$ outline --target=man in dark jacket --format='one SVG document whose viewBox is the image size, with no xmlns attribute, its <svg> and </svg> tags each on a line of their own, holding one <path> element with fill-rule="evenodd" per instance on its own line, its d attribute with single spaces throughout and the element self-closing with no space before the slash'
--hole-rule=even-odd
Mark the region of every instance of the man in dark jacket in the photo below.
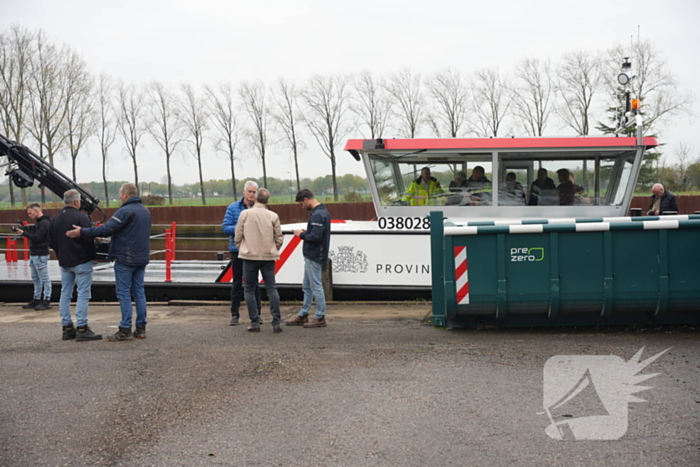
<svg viewBox="0 0 700 467">
<path fill-rule="evenodd" d="M 25 309 L 46 310 L 52 308 L 50 302 L 52 287 L 48 271 L 49 249 L 49 243 L 48 236 L 50 224 L 50 220 L 49 216 L 43 214 L 41 207 L 38 203 L 32 203 L 27 206 L 27 213 L 30 218 L 35 221 L 35 225 L 16 230 L 17 233 L 29 239 L 30 261 L 30 266 L 31 276 L 34 284 L 33 299 L 21 308 Z"/>
<path fill-rule="evenodd" d="M 330 237 L 330 215 L 325 206 L 317 201 L 310 189 L 302 189 L 297 193 L 296 200 L 304 209 L 311 211 L 309 220 L 306 229 L 294 230 L 294 235 L 303 240 L 303 253 L 305 266 L 302 287 L 304 295 L 303 304 L 296 318 L 285 323 L 288 325 L 302 325 L 306 328 L 325 327 L 326 323 L 325 319 L 326 305 L 321 279 L 322 266 L 328 261 Z M 309 320 L 308 316 L 314 297 L 316 301 L 316 309 L 315 318 Z"/>
<path fill-rule="evenodd" d="M 655 184 L 652 188 L 652 192 L 651 203 L 647 212 L 648 215 L 663 215 L 664 213 L 673 212 L 678 213 L 678 208 L 677 199 L 675 195 L 669 191 L 666 190 L 662 184 Z"/>
<path fill-rule="evenodd" d="M 145 269 L 150 260 L 150 244 L 151 216 L 149 210 L 143 206 L 135 184 L 124 183 L 119 191 L 119 197 L 123 204 L 114 213 L 110 220 L 102 226 L 85 228 L 76 224 L 75 229 L 65 234 L 71 237 L 111 237 L 110 247 L 107 259 L 114 261 L 114 265 L 116 292 L 120 305 L 122 317 L 118 331 L 106 339 L 112 341 L 122 341 L 146 337 L 147 311 L 144 283 Z M 136 321 L 135 330 L 132 336 L 132 293 L 136 308 Z"/>
<path fill-rule="evenodd" d="M 81 204 L 80 192 L 73 189 L 64 192 L 64 200 L 65 208 L 55 215 L 50 224 L 48 239 L 51 247 L 57 255 L 61 272 L 61 280 L 60 311 L 63 329 L 63 340 L 74 339 L 79 341 L 102 340 L 102 335 L 93 333 L 88 326 L 88 303 L 91 297 L 91 287 L 93 271 L 92 261 L 95 256 L 95 246 L 93 240 L 77 238 L 67 238 L 66 233 L 76 225 L 83 227 L 90 227 L 90 221 L 87 215 L 79 211 Z M 74 287 L 77 283 L 78 296 L 76 306 L 77 334 L 71 318 L 70 305 Z"/>
</svg>

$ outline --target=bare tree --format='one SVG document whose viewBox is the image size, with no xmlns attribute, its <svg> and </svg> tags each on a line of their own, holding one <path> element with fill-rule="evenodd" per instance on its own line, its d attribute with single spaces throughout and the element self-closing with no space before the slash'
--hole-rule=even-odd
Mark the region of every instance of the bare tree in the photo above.
<svg viewBox="0 0 700 467">
<path fill-rule="evenodd" d="M 270 115 L 269 110 L 266 105 L 266 90 L 265 86 L 262 82 L 250 83 L 245 82 L 239 87 L 239 92 L 243 105 L 253 124 L 253 130 L 247 132 L 248 139 L 258 153 L 262 164 L 263 172 L 263 185 L 267 188 L 267 166 L 266 153 L 268 142 L 268 135 L 270 120 Z"/>
<path fill-rule="evenodd" d="M 49 44 L 43 32 L 39 31 L 35 39 L 36 48 L 31 61 L 31 74 L 32 80 L 30 104 L 30 110 L 31 120 L 27 127 L 28 130 L 39 144 L 39 156 L 43 158 L 48 157 L 49 163 L 54 166 L 54 156 L 60 149 L 64 143 L 67 135 L 64 126 L 67 111 L 66 98 L 68 86 L 67 82 L 67 58 L 71 55 L 68 47 L 58 50 L 53 44 Z M 42 202 L 45 202 L 45 192 L 42 185 Z M 53 200 L 57 202 L 57 196 L 53 194 Z"/>
<path fill-rule="evenodd" d="M 138 148 L 142 138 L 147 131 L 148 125 L 144 116 L 144 96 L 142 91 L 138 89 L 132 84 L 127 85 L 120 81 L 118 88 L 118 115 L 117 124 L 119 131 L 123 138 L 128 155 L 132 160 L 134 171 L 134 183 L 138 189 L 139 185 L 137 155 Z"/>
<path fill-rule="evenodd" d="M 93 89 L 93 79 L 87 68 L 86 62 L 74 51 L 69 51 L 66 64 L 67 77 L 66 82 L 66 117 L 65 117 L 68 146 L 72 162 L 72 170 L 73 180 L 77 182 L 76 163 L 79 152 L 96 130 L 94 123 L 93 113 L 95 109 Z"/>
<path fill-rule="evenodd" d="M 440 137 L 443 133 L 449 137 L 454 138 L 458 136 L 466 118 L 468 102 L 468 85 L 459 71 L 449 68 L 437 73 L 425 81 L 429 90 L 434 107 L 429 114 L 429 122 L 436 136 Z"/>
<path fill-rule="evenodd" d="M 415 138 L 423 118 L 424 110 L 424 100 L 421 88 L 421 75 L 415 73 L 409 68 L 400 71 L 390 77 L 387 89 L 393 98 L 393 110 L 399 122 L 399 131 L 401 135 L 407 138 Z"/>
<path fill-rule="evenodd" d="M 693 149 L 683 142 L 679 144 L 674 153 L 678 162 L 676 167 L 677 179 L 677 184 L 679 191 L 683 191 L 687 189 L 689 184 L 689 167 L 693 161 Z"/>
<path fill-rule="evenodd" d="M 194 155 L 198 164 L 202 204 L 206 206 L 206 199 L 202 168 L 202 147 L 204 139 L 204 134 L 208 128 L 208 116 L 204 99 L 197 97 L 194 90 L 191 85 L 184 84 L 181 89 L 185 95 L 184 108 L 181 117 L 185 130 L 189 137 L 186 141 L 194 146 Z"/>
<path fill-rule="evenodd" d="M 554 88 L 551 75 L 549 59 L 545 61 L 529 58 L 520 62 L 517 67 L 515 73 L 517 81 L 513 89 L 513 106 L 515 118 L 529 136 L 542 136 L 545 129 L 554 104 Z"/>
<path fill-rule="evenodd" d="M 616 106 L 620 100 L 619 93 L 620 89 L 616 79 L 620 69 L 620 65 L 624 57 L 629 57 L 632 63 L 634 79 L 631 83 L 632 92 L 634 96 L 641 100 L 644 119 L 645 134 L 655 134 L 659 131 L 675 117 L 683 115 L 690 115 L 695 96 L 689 91 L 682 91 L 675 75 L 670 69 L 658 50 L 648 41 L 640 41 L 629 47 L 617 45 L 608 52 L 606 63 L 605 81 L 611 100 Z"/>
<path fill-rule="evenodd" d="M 345 117 L 348 107 L 346 103 L 348 99 L 347 84 L 347 78 L 342 76 L 313 76 L 301 94 L 309 111 L 305 113 L 304 122 L 308 127 L 324 153 L 331 160 L 334 200 L 338 201 L 338 192 L 336 170 L 336 157 L 335 150 L 337 146 L 345 137 L 349 131 L 349 127 L 345 122 Z"/>
<path fill-rule="evenodd" d="M 484 137 L 497 137 L 503 121 L 508 114 L 512 103 L 512 98 L 508 92 L 508 85 L 501 77 L 497 68 L 486 68 L 475 71 L 471 84 L 473 96 L 471 107 L 475 116 L 476 130 L 477 136 Z"/>
<path fill-rule="evenodd" d="M 31 60 L 33 52 L 32 43 L 35 35 L 19 25 L 13 25 L 7 34 L 0 34 L 0 119 L 6 136 L 22 144 L 22 136 L 26 123 L 26 107 L 30 94 L 30 88 L 31 84 L 30 75 Z M 9 185 L 11 206 L 15 207 L 15 202 L 13 185 L 10 180 Z M 26 205 L 26 191 L 22 189 L 23 204 Z"/>
<path fill-rule="evenodd" d="M 117 130 L 115 122 L 115 114 L 113 106 L 114 91 L 111 80 L 105 73 L 100 75 L 97 85 L 96 96 L 96 110 L 93 115 L 96 132 L 96 136 L 99 142 L 102 160 L 102 174 L 104 187 L 105 201 L 105 206 L 109 208 L 109 193 L 107 179 L 107 172 L 108 152 L 116 137 Z"/>
<path fill-rule="evenodd" d="M 148 108 L 150 115 L 150 123 L 148 130 L 155 141 L 165 154 L 169 204 L 173 205 L 171 166 L 171 159 L 183 137 L 183 128 L 182 121 L 179 116 L 179 104 L 176 96 L 159 81 L 153 81 L 147 87 L 147 93 L 149 97 Z"/>
<path fill-rule="evenodd" d="M 279 79 L 278 83 L 273 114 L 273 118 L 282 131 L 287 146 L 291 149 L 293 158 L 296 179 L 297 191 L 301 189 L 301 184 L 299 170 L 299 160 L 298 162 L 299 151 L 303 144 L 299 137 L 297 123 L 302 119 L 299 113 L 297 102 L 298 92 L 295 86 L 287 82 L 283 79 Z"/>
<path fill-rule="evenodd" d="M 586 51 L 580 50 L 565 55 L 557 73 L 558 78 L 556 89 L 563 102 L 554 110 L 566 126 L 572 129 L 579 135 L 588 135 L 591 127 L 592 107 L 595 94 L 601 89 L 602 81 L 602 75 L 601 58 Z"/>
<path fill-rule="evenodd" d="M 218 91 L 206 85 L 205 90 L 209 103 L 210 112 L 214 128 L 218 131 L 218 137 L 215 141 L 215 147 L 219 150 L 225 150 L 229 159 L 231 172 L 232 193 L 235 198 L 237 195 L 237 188 L 235 170 L 235 152 L 240 140 L 241 128 L 238 113 L 234 107 L 233 87 L 228 83 L 219 86 Z"/>
<path fill-rule="evenodd" d="M 366 125 L 369 130 L 369 135 L 370 139 L 382 137 L 387 126 L 388 121 L 391 108 L 391 101 L 387 93 L 387 88 L 386 84 L 382 78 L 375 79 L 369 71 L 363 71 L 354 80 L 355 93 L 353 103 L 350 108 L 359 118 L 361 122 L 361 126 Z"/>
</svg>

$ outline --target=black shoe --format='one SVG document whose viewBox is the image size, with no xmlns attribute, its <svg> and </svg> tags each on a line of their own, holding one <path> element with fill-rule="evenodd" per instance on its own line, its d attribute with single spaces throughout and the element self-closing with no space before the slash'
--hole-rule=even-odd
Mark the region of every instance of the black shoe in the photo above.
<svg viewBox="0 0 700 467">
<path fill-rule="evenodd" d="M 283 330 L 280 325 L 273 325 L 273 333 L 279 333 L 283 332 Z"/>
<path fill-rule="evenodd" d="M 239 316 L 232 316 L 230 323 L 230 326 L 237 326 L 239 323 Z"/>
<path fill-rule="evenodd" d="M 41 300 L 37 299 L 32 299 L 31 301 L 21 307 L 24 309 L 33 309 L 38 306 L 41 302 Z"/>
<path fill-rule="evenodd" d="M 252 324 L 251 326 L 247 327 L 247 331 L 252 332 L 260 332 L 260 326 L 257 324 Z"/>
<path fill-rule="evenodd" d="M 52 309 L 52 307 L 49 300 L 42 300 L 35 308 L 35 310 L 40 311 L 45 310 Z"/>
<path fill-rule="evenodd" d="M 118 332 L 105 338 L 109 341 L 129 341 L 133 339 L 132 332 L 131 334 L 131 329 L 125 328 L 120 327 Z"/>
<path fill-rule="evenodd" d="M 77 327 L 76 341 L 85 341 L 102 340 L 102 334 L 96 334 L 86 325 L 83 327 Z"/>
<path fill-rule="evenodd" d="M 76 330 L 72 324 L 67 326 L 63 326 L 63 329 L 62 340 L 66 340 L 75 339 L 76 337 Z"/>
<path fill-rule="evenodd" d="M 146 326 L 144 325 L 140 327 L 136 325 L 133 335 L 134 338 L 139 339 L 145 339 L 146 337 Z"/>
</svg>

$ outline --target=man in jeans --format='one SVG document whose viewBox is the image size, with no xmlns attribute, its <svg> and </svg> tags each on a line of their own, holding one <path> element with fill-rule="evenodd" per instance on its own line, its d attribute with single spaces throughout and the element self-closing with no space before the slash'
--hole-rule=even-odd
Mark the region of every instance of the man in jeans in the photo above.
<svg viewBox="0 0 700 467">
<path fill-rule="evenodd" d="M 49 241 L 48 236 L 50 225 L 50 220 L 49 216 L 43 214 L 41 207 L 38 203 L 32 203 L 27 206 L 27 213 L 30 218 L 35 221 L 35 225 L 21 229 L 14 230 L 19 234 L 29 239 L 30 245 L 30 266 L 31 276 L 34 283 L 33 299 L 21 308 L 25 309 L 46 310 L 51 309 L 50 301 L 52 290 L 52 286 L 48 271 L 49 249 Z"/>
<path fill-rule="evenodd" d="M 108 222 L 101 226 L 84 228 L 78 226 L 65 234 L 71 237 L 111 237 L 110 248 L 107 258 L 114 261 L 116 292 L 120 305 L 122 318 L 119 325 L 119 330 L 113 335 L 106 337 L 110 341 L 126 341 L 136 338 L 146 338 L 147 310 L 144 283 L 145 269 L 150 260 L 150 242 L 151 216 L 149 210 L 143 206 L 135 184 L 124 183 L 119 191 L 119 198 L 123 204 L 114 213 Z M 135 304 L 137 316 L 133 336 L 131 331 L 132 323 L 132 293 Z"/>
<path fill-rule="evenodd" d="M 227 209 L 222 224 L 223 233 L 229 236 L 229 249 L 233 272 L 233 276 L 231 292 L 231 318 L 230 325 L 235 326 L 239 324 L 240 314 L 239 312 L 241 301 L 243 297 L 243 259 L 239 257 L 239 251 L 235 241 L 235 232 L 241 213 L 250 208 L 254 205 L 256 193 L 258 186 L 256 182 L 252 181 L 246 181 L 244 186 L 242 199 L 230 204 Z M 255 293 L 258 309 L 258 314 L 260 314 L 261 306 L 260 290 L 256 280 L 255 289 Z"/>
<path fill-rule="evenodd" d="M 95 246 L 93 241 L 89 239 L 73 238 L 66 237 L 66 233 L 76 225 L 83 227 L 90 227 L 90 221 L 87 215 L 79 211 L 81 204 L 80 193 L 72 188 L 64 193 L 64 209 L 55 215 L 50 224 L 48 239 L 51 247 L 57 255 L 61 272 L 61 279 L 60 312 L 63 330 L 62 340 L 74 339 L 81 341 L 101 340 L 103 335 L 93 333 L 88 326 L 88 303 L 91 297 L 91 287 L 93 271 L 92 261 L 95 256 Z M 77 298 L 76 309 L 77 331 L 73 324 L 70 311 L 70 305 L 74 287 L 77 283 Z"/>
<path fill-rule="evenodd" d="M 270 304 L 273 332 L 278 333 L 282 332 L 279 294 L 276 287 L 275 274 L 275 261 L 280 258 L 279 251 L 283 243 L 283 236 L 278 215 L 268 209 L 267 205 L 270 194 L 267 189 L 262 188 L 257 190 L 255 204 L 241 213 L 235 231 L 235 243 L 239 252 L 239 258 L 244 260 L 245 299 L 251 323 L 247 330 L 251 332 L 260 332 L 260 321 L 258 299 L 256 295 L 259 274 L 262 274 Z"/>
<path fill-rule="evenodd" d="M 302 308 L 296 318 L 286 322 L 287 325 L 294 326 L 302 325 L 306 328 L 326 327 L 325 313 L 326 309 L 325 297 L 321 280 L 322 267 L 328 260 L 330 237 L 330 215 L 325 206 L 317 201 L 310 189 L 302 189 L 297 193 L 296 200 L 302 207 L 310 212 L 310 217 L 306 229 L 294 230 L 294 234 L 303 240 L 303 252 L 305 267 L 302 287 L 304 295 Z M 309 320 L 308 316 L 314 297 L 316 302 L 316 309 L 315 318 Z"/>
</svg>

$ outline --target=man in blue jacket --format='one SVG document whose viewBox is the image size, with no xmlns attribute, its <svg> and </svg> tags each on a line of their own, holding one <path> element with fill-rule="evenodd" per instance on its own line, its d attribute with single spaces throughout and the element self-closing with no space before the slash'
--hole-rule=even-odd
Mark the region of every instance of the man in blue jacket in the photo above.
<svg viewBox="0 0 700 467">
<path fill-rule="evenodd" d="M 102 226 L 83 228 L 74 225 L 75 229 L 65 233 L 70 237 L 111 237 L 110 248 L 107 259 L 114 261 L 116 293 L 120 304 L 122 317 L 118 331 L 106 339 L 112 341 L 123 341 L 146 337 L 147 311 L 144 284 L 145 269 L 150 260 L 150 244 L 151 216 L 149 210 L 143 206 L 135 184 L 124 183 L 119 191 L 119 198 L 123 204 L 114 213 L 110 220 Z M 132 335 L 132 293 L 135 304 L 137 316 L 135 330 Z"/>
<path fill-rule="evenodd" d="M 322 267 L 328 260 L 330 237 L 330 215 L 326 207 L 315 199 L 311 189 L 302 189 L 297 193 L 296 200 L 303 208 L 310 211 L 310 216 L 306 229 L 294 230 L 294 234 L 303 240 L 303 253 L 305 266 L 302 287 L 304 295 L 302 308 L 296 318 L 285 323 L 293 327 L 301 325 L 306 328 L 326 327 L 325 313 L 326 309 L 325 295 L 323 290 L 321 278 Z M 315 318 L 309 320 L 308 316 L 314 297 L 316 301 L 316 309 Z"/>
<path fill-rule="evenodd" d="M 239 250 L 235 243 L 235 233 L 239 218 L 241 213 L 254 205 L 256 193 L 258 188 L 257 182 L 252 181 L 247 181 L 244 185 L 243 194 L 243 198 L 229 205 L 226 211 L 222 224 L 223 233 L 229 236 L 229 249 L 233 272 L 233 276 L 231 294 L 231 318 L 230 325 L 235 326 L 239 324 L 240 314 L 240 307 L 243 296 L 243 289 L 242 285 L 243 275 L 243 259 L 239 258 Z M 255 285 L 255 299 L 257 304 L 259 316 L 261 309 L 261 300 L 260 289 L 257 283 Z"/>
</svg>

